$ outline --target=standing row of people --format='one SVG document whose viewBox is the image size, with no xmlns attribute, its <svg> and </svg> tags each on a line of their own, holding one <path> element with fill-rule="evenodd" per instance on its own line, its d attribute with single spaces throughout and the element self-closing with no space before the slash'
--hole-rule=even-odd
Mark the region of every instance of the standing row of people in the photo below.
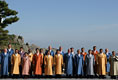
<svg viewBox="0 0 118 80">
<path fill-rule="evenodd" d="M 85 52 L 84 48 L 78 49 L 76 54 L 74 51 L 74 48 L 72 48 L 68 49 L 67 53 L 65 53 L 62 51 L 62 47 L 59 47 L 59 50 L 58 48 L 55 54 L 51 46 L 49 46 L 47 51 L 44 53 L 43 49 L 41 49 L 37 48 L 35 54 L 33 54 L 29 48 L 28 52 L 24 52 L 22 47 L 19 49 L 21 50 L 15 49 L 15 51 L 11 48 L 11 44 L 9 44 L 8 47 L 8 49 L 5 48 L 3 52 L 0 55 L 1 73 L 1 75 L 2 77 L 11 76 L 17 77 L 22 76 L 26 76 L 30 75 L 30 76 L 34 75 L 37 77 L 41 77 L 41 75 L 43 75 L 48 76 L 48 77 L 53 75 L 60 76 L 64 74 L 66 74 L 66 76 L 75 76 L 80 77 L 85 76 L 89 77 L 98 76 L 103 78 L 105 75 L 109 75 L 113 77 L 118 75 L 118 58 L 115 54 L 115 50 L 111 53 L 113 54 L 109 53 L 108 49 L 105 49 L 105 54 L 101 48 L 98 53 L 97 49 L 96 51 L 96 46 L 93 47 L 93 50 L 88 50 L 88 53 Z"/>
</svg>

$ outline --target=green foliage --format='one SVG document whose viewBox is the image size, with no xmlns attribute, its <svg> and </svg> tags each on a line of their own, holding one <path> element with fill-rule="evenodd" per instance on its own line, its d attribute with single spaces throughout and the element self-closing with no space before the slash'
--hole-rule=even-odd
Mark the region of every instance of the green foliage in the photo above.
<svg viewBox="0 0 118 80">
<path fill-rule="evenodd" d="M 12 35 L 8 35 L 8 32 L 10 31 L 4 29 L 8 26 L 8 25 L 18 21 L 20 19 L 16 16 L 18 13 L 18 12 L 14 10 L 8 8 L 8 4 L 4 1 L 0 1 L 0 45 L 4 44 L 5 45 L 9 43 L 9 37 L 13 37 L 13 35 L 11 36 Z"/>
</svg>

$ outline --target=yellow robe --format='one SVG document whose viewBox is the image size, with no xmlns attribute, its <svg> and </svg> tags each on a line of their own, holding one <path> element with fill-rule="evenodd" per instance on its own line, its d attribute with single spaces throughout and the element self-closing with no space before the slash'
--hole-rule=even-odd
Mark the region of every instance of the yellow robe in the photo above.
<svg viewBox="0 0 118 80">
<path fill-rule="evenodd" d="M 62 74 L 62 69 L 63 61 L 63 57 L 60 53 L 60 55 L 56 54 L 54 57 L 54 61 L 55 69 L 55 74 Z"/>
<path fill-rule="evenodd" d="M 51 56 L 46 55 L 44 58 L 45 71 L 45 75 L 53 75 L 52 69 L 53 63 L 53 56 L 49 55 Z"/>
<path fill-rule="evenodd" d="M 107 59 L 106 54 L 102 53 L 104 54 L 97 54 L 96 58 L 96 62 L 98 66 L 98 74 L 101 75 L 106 75 L 106 71 Z"/>
<path fill-rule="evenodd" d="M 19 74 L 19 66 L 21 62 L 21 58 L 20 54 L 16 54 L 18 55 L 13 54 L 11 58 L 12 70 L 12 74 Z"/>
<path fill-rule="evenodd" d="M 33 53 L 30 53 L 29 56 L 30 61 L 32 62 L 33 60 Z"/>
</svg>

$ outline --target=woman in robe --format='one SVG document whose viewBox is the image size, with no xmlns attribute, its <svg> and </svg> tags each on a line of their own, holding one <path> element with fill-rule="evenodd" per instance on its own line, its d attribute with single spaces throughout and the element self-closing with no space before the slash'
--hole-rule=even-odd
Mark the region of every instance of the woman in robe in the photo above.
<svg viewBox="0 0 118 80">
<path fill-rule="evenodd" d="M 57 50 L 56 52 L 56 56 L 55 54 L 54 59 L 55 71 L 56 76 L 61 76 L 62 74 L 62 70 L 63 60 L 63 56 L 61 55 L 59 50 Z"/>
<path fill-rule="evenodd" d="M 77 53 L 75 56 L 75 61 L 76 73 L 77 78 L 78 77 L 82 77 L 84 74 L 83 69 L 84 63 L 84 59 L 82 54 L 81 54 L 79 49 L 78 48 Z"/>
<path fill-rule="evenodd" d="M 40 77 L 42 74 L 42 70 L 43 58 L 41 54 L 40 53 L 39 49 L 37 47 L 36 52 L 33 57 L 33 61 L 34 69 L 34 73 L 36 77 Z"/>
<path fill-rule="evenodd" d="M 30 60 L 27 52 L 24 53 L 22 68 L 22 74 L 24 77 L 28 77 L 31 65 L 31 61 Z"/>
<path fill-rule="evenodd" d="M 115 51 L 112 51 L 112 55 L 109 60 L 110 64 L 110 74 L 111 78 L 116 78 L 117 75 L 118 77 L 118 56 L 115 55 Z"/>
<path fill-rule="evenodd" d="M 87 54 L 85 59 L 86 69 L 86 75 L 88 78 L 92 78 L 94 75 L 94 68 L 95 62 L 94 55 L 92 55 L 92 50 L 88 50 L 88 54 Z"/>
<path fill-rule="evenodd" d="M 49 50 L 48 49 L 47 54 L 44 58 L 45 71 L 45 75 L 49 77 L 53 75 L 52 66 L 53 68 L 53 56 L 51 55 Z"/>
<path fill-rule="evenodd" d="M 19 71 L 19 67 L 21 63 L 21 57 L 19 53 L 18 55 L 18 49 L 16 49 L 14 54 L 12 55 L 11 59 L 12 69 L 12 73 L 14 77 L 19 77 L 20 72 Z"/>
</svg>

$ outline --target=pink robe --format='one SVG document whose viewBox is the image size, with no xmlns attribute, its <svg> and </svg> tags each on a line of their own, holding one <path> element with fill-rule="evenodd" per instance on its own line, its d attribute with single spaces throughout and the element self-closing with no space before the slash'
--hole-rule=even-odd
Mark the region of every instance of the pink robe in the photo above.
<svg viewBox="0 0 118 80">
<path fill-rule="evenodd" d="M 24 55 L 23 60 L 22 71 L 22 75 L 29 75 L 30 65 L 31 67 L 31 62 L 29 58 L 30 57 L 25 57 Z"/>
</svg>

